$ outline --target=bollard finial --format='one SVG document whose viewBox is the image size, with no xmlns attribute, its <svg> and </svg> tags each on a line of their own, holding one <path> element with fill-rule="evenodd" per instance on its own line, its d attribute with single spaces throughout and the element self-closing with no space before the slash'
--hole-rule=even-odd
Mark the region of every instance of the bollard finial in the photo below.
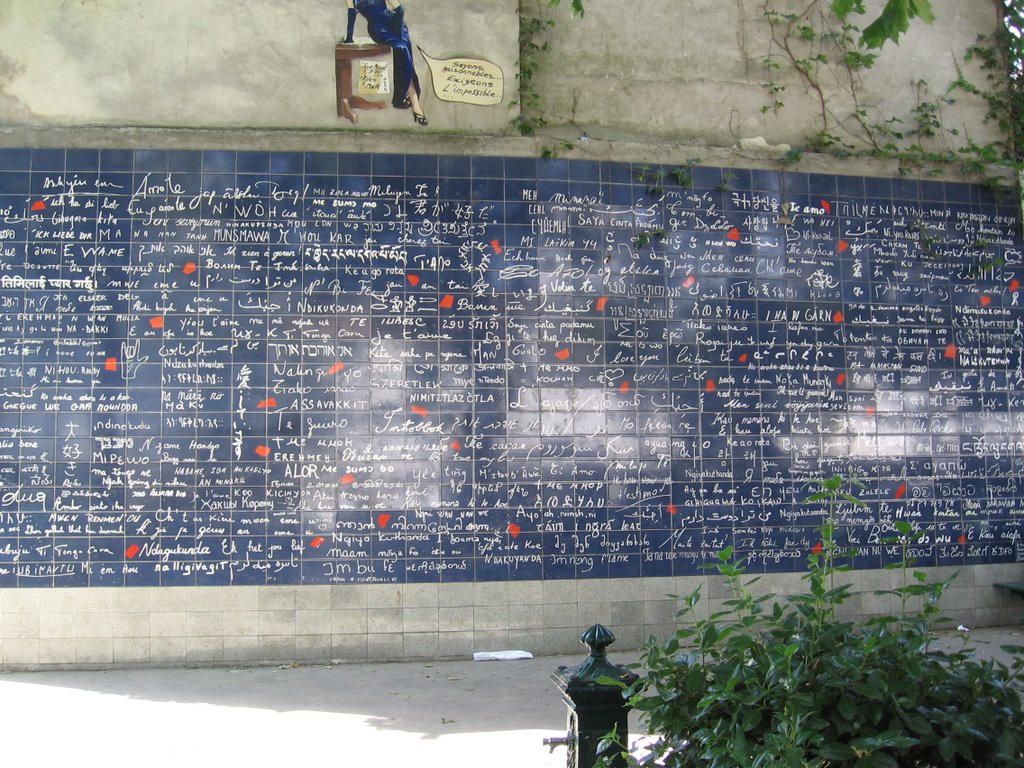
<svg viewBox="0 0 1024 768">
<path fill-rule="evenodd" d="M 606 656 L 606 648 L 615 642 L 615 637 L 612 631 L 606 627 L 600 624 L 595 624 L 583 632 L 580 637 L 580 643 L 587 645 L 590 649 L 590 657 L 595 658 L 602 658 Z"/>
<path fill-rule="evenodd" d="M 606 648 L 615 641 L 615 637 L 611 630 L 599 624 L 595 624 L 581 634 L 580 642 L 589 646 L 590 650 L 588 658 L 572 671 L 572 678 L 579 683 L 593 684 L 602 678 L 610 678 L 620 680 L 629 680 L 630 673 L 626 670 L 610 663 L 607 658 Z"/>
</svg>

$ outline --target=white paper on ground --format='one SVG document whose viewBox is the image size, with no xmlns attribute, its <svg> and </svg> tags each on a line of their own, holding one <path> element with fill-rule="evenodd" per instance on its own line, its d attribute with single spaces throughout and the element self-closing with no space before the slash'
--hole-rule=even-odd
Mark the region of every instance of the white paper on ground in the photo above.
<svg viewBox="0 0 1024 768">
<path fill-rule="evenodd" d="M 478 652 L 474 653 L 474 661 L 497 661 L 510 660 L 533 659 L 532 653 L 520 650 L 505 650 L 502 651 Z"/>
</svg>

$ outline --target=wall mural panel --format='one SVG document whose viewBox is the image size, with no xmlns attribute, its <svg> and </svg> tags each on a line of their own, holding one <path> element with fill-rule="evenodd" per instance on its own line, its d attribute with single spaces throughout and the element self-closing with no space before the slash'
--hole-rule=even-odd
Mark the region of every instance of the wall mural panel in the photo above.
<svg viewBox="0 0 1024 768">
<path fill-rule="evenodd" d="M 899 519 L 926 533 L 912 552 L 923 566 L 1024 561 L 1021 509 L 1024 439 L 1021 284 L 1024 275 L 1018 210 L 978 187 L 957 183 L 524 158 L 232 152 L 0 149 L 0 587 L 456 581 L 693 575 L 724 546 L 734 546 L 755 571 L 797 571 L 818 542 L 821 509 L 805 503 L 814 479 L 841 472 L 864 480 L 866 508 L 840 510 L 839 538 L 859 568 L 878 568 L 899 556 L 889 539 Z"/>
</svg>

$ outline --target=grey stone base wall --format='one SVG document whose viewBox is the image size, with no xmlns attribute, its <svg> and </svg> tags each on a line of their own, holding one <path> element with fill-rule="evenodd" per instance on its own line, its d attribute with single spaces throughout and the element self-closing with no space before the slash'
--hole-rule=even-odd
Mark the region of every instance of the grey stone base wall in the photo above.
<svg viewBox="0 0 1024 768">
<path fill-rule="evenodd" d="M 470 658 L 475 651 L 521 649 L 540 655 L 584 652 L 578 634 L 595 622 L 614 629 L 617 651 L 637 648 L 650 636 L 665 638 L 675 630 L 680 596 L 701 588 L 700 611 L 719 610 L 729 594 L 718 576 L 670 578 L 461 584 L 158 588 L 0 589 L 0 671 L 92 668 L 244 666 Z M 1021 564 L 964 567 L 944 596 L 943 609 L 953 622 L 971 627 L 1017 625 L 1024 619 L 1024 601 L 992 586 L 994 582 L 1021 578 Z M 851 573 L 856 594 L 843 608 L 847 616 L 860 619 L 899 611 L 898 599 L 874 593 L 899 585 L 900 572 L 881 570 Z M 800 574 L 763 575 L 757 589 L 785 594 L 801 591 Z M 955 569 L 929 569 L 932 579 L 947 578 Z"/>
</svg>

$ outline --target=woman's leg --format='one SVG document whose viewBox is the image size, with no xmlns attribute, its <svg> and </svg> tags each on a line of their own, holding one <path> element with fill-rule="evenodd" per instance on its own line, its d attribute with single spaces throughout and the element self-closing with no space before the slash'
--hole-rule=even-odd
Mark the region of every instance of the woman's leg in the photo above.
<svg viewBox="0 0 1024 768">
<path fill-rule="evenodd" d="M 427 126 L 427 120 L 421 107 L 418 94 L 414 85 L 411 83 L 409 87 L 407 97 L 410 104 L 414 119 L 416 123 L 423 126 Z"/>
</svg>

